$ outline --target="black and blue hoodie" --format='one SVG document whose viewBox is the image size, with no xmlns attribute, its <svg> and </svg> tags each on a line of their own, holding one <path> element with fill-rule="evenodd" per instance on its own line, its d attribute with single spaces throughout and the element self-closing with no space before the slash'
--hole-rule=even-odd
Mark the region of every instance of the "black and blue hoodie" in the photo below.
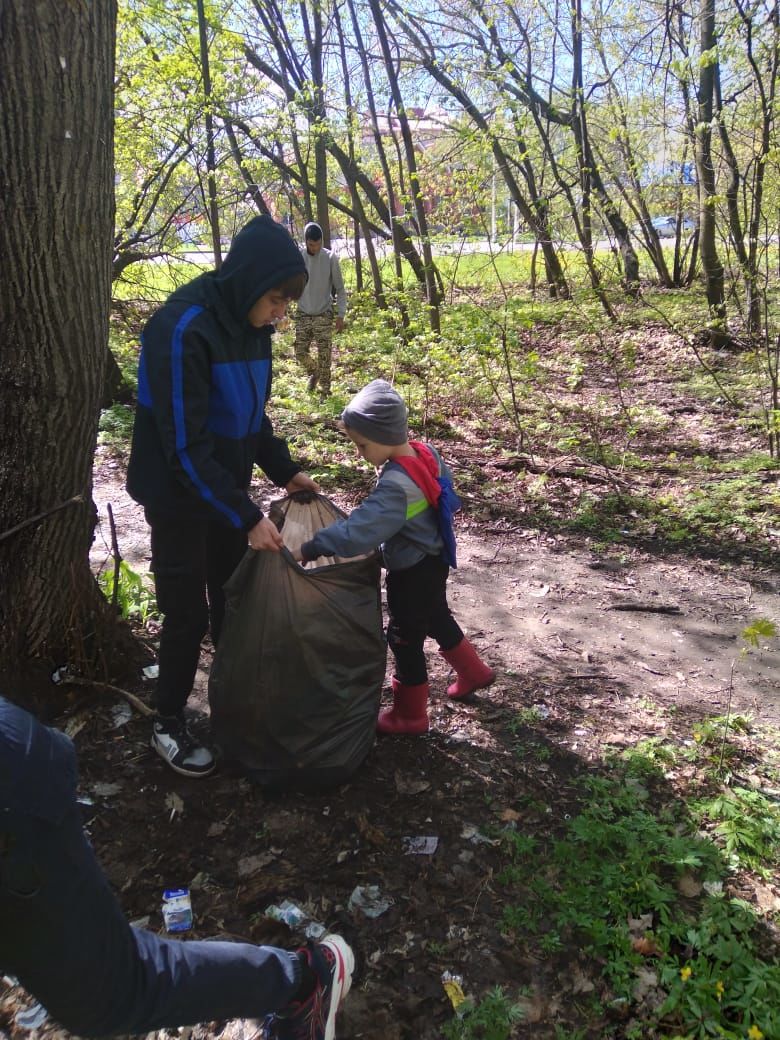
<svg viewBox="0 0 780 1040">
<path fill-rule="evenodd" d="M 291 460 L 286 441 L 275 436 L 265 410 L 272 382 L 272 327 L 252 328 L 246 316 L 260 296 L 305 269 L 300 251 L 286 229 L 265 215 L 251 220 L 236 236 L 221 269 L 201 275 L 172 294 L 148 322 L 142 334 L 138 381 L 138 400 L 127 479 L 128 493 L 153 514 L 178 515 L 202 511 L 214 513 L 229 527 L 249 530 L 263 517 L 248 495 L 253 465 L 258 464 L 275 484 L 283 487 L 302 468 Z"/>
</svg>

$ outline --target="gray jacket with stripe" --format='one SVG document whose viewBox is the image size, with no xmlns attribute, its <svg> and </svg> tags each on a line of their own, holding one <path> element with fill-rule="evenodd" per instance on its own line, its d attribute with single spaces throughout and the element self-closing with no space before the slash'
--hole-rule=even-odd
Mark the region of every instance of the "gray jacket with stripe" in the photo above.
<svg viewBox="0 0 780 1040">
<path fill-rule="evenodd" d="M 398 463 L 390 459 L 382 468 L 375 488 L 347 518 L 317 532 L 313 539 L 303 544 L 301 550 L 305 560 L 313 560 L 320 556 L 354 557 L 381 547 L 384 566 L 389 570 L 401 570 L 411 567 L 428 555 L 439 555 L 443 547 L 435 509 L 429 505 L 422 491 Z M 429 445 L 440 466 L 440 475 L 452 476 L 436 449 Z"/>
</svg>

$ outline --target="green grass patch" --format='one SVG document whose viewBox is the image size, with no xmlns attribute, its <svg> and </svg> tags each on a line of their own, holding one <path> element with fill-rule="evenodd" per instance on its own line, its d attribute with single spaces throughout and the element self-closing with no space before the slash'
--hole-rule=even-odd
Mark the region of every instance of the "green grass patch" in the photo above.
<svg viewBox="0 0 780 1040">
<path fill-rule="evenodd" d="M 677 545 L 699 546 L 708 545 L 733 550 L 735 544 L 763 541 L 776 524 L 780 495 L 773 486 L 762 481 L 759 475 L 748 474 L 742 477 L 703 482 L 694 486 L 678 484 L 672 489 L 646 495 L 582 492 L 573 504 L 565 526 L 572 530 L 598 535 L 605 544 L 615 543 L 629 536 L 649 538 Z"/>
<path fill-rule="evenodd" d="M 148 576 L 138 574 L 122 559 L 119 564 L 118 573 L 114 570 L 113 565 L 101 571 L 98 575 L 98 585 L 108 601 L 116 604 L 119 613 L 123 619 L 137 618 L 144 625 L 149 618 L 157 616 L 156 598 L 152 579 Z"/>
</svg>

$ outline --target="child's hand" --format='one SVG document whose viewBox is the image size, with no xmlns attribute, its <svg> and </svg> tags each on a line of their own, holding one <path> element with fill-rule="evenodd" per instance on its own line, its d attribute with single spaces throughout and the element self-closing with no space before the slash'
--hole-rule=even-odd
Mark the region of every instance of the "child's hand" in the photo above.
<svg viewBox="0 0 780 1040">
<path fill-rule="evenodd" d="M 295 550 L 291 550 L 291 554 L 294 560 L 298 563 L 302 563 L 304 562 L 300 547 Z"/>
</svg>

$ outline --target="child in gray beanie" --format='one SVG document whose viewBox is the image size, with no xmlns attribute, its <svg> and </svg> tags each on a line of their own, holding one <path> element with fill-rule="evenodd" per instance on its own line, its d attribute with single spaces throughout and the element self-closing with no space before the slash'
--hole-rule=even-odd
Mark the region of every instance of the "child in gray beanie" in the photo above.
<svg viewBox="0 0 780 1040">
<path fill-rule="evenodd" d="M 322 556 L 354 557 L 381 547 L 385 569 L 389 621 L 386 635 L 395 660 L 392 709 L 381 712 L 376 726 L 380 734 L 422 734 L 429 729 L 427 706 L 429 691 L 424 645 L 427 635 L 435 639 L 442 655 L 457 674 L 446 693 L 453 698 L 463 698 L 495 681 L 495 672 L 483 663 L 454 618 L 447 601 L 446 586 L 450 566 L 455 566 L 455 547 L 450 514 L 460 505 L 453 491 L 450 471 L 433 446 L 408 440 L 407 409 L 401 397 L 388 382 L 378 379 L 365 386 L 344 409 L 341 419 L 360 455 L 380 470 L 376 486 L 366 499 L 345 519 L 317 532 L 297 553 L 298 560 L 310 561 Z"/>
</svg>

